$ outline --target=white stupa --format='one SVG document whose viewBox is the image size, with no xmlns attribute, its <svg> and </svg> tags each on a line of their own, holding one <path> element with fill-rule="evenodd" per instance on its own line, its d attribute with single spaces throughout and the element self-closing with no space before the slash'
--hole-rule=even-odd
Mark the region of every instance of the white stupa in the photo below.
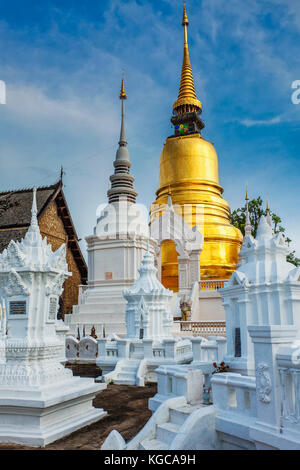
<svg viewBox="0 0 300 470">
<path fill-rule="evenodd" d="M 256 239 L 251 235 L 252 229 L 248 213 L 247 215 L 246 233 L 241 251 L 242 265 L 235 271 L 230 279 L 220 291 L 226 312 L 227 354 L 224 361 L 230 366 L 230 370 L 247 375 L 254 375 L 254 355 L 253 344 L 247 329 L 249 325 L 294 325 L 300 326 L 299 280 L 299 268 L 286 261 L 289 250 L 282 233 L 274 234 L 269 217 L 262 216 L 259 223 Z"/>
<path fill-rule="evenodd" d="M 148 251 L 144 256 L 140 268 L 138 269 L 140 276 L 133 286 L 124 291 L 123 295 L 127 302 L 126 312 L 127 338 L 134 339 L 149 339 L 159 341 L 172 337 L 172 330 L 173 320 L 170 310 L 170 299 L 173 294 L 170 290 L 166 289 L 157 278 L 157 269 L 154 265 L 154 256 Z"/>
<path fill-rule="evenodd" d="M 75 334 L 77 324 L 86 325 L 87 329 L 95 327 L 97 335 L 101 336 L 105 329 L 106 335 L 113 334 L 126 335 L 125 314 L 126 303 L 123 294 L 123 290 L 133 284 L 138 279 L 138 271 L 149 240 L 148 216 L 144 208 L 136 203 L 137 193 L 133 186 L 134 178 L 130 173 L 131 163 L 125 133 L 124 102 L 127 98 L 123 78 L 120 96 L 122 103 L 122 111 L 121 130 L 119 146 L 114 163 L 115 173 L 110 177 L 111 187 L 108 192 L 108 202 L 97 221 L 93 236 L 86 237 L 88 256 L 88 285 L 79 294 L 79 305 L 73 309 L 71 332 Z M 150 241 L 150 250 L 154 252 L 155 241 Z"/>
<path fill-rule="evenodd" d="M 46 238 L 42 239 L 37 220 L 36 193 L 35 188 L 32 210 L 31 224 L 25 237 L 21 242 L 11 241 L 8 247 L 0 256 L 0 296 L 4 299 L 1 311 L 0 333 L 2 350 L 0 356 L 0 442 L 21 444 L 35 446 L 43 446 L 99 419 L 107 414 L 101 409 L 95 409 L 92 405 L 93 397 L 106 386 L 97 384 L 91 379 L 75 378 L 70 370 L 62 366 L 62 329 L 56 318 L 63 284 L 66 278 L 72 274 L 68 272 L 66 260 L 66 248 L 64 244 L 54 253 Z"/>
</svg>

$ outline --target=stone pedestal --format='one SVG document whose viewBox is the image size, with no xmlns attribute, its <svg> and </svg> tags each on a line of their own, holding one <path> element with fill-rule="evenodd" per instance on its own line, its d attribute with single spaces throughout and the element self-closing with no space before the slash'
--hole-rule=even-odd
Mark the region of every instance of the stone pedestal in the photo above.
<svg viewBox="0 0 300 470">
<path fill-rule="evenodd" d="M 279 370 L 276 363 L 276 355 L 280 346 L 291 344 L 295 339 L 297 331 L 296 326 L 276 325 L 265 325 L 263 326 L 249 326 L 248 330 L 254 345 L 254 350 L 256 374 L 257 413 L 256 427 L 263 432 L 270 433 L 279 433 L 281 425 L 281 403 L 280 380 Z M 255 432 L 255 439 L 259 440 L 259 434 Z"/>
</svg>

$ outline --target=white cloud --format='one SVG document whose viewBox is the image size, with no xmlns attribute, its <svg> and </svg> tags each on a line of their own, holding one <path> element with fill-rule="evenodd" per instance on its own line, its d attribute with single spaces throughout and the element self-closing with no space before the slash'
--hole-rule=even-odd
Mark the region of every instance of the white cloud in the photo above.
<svg viewBox="0 0 300 470">
<path fill-rule="evenodd" d="M 258 126 L 269 126 L 279 124 L 282 120 L 281 116 L 276 116 L 276 117 L 268 119 L 263 120 L 259 120 L 245 119 L 240 121 L 241 123 L 247 127 Z"/>
</svg>

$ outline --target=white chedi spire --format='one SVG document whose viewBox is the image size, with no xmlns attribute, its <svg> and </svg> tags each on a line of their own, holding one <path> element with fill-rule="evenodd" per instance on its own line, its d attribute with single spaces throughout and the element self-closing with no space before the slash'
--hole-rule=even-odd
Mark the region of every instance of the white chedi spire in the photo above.
<svg viewBox="0 0 300 470">
<path fill-rule="evenodd" d="M 161 284 L 157 277 L 157 269 L 154 264 L 154 256 L 150 252 L 148 242 L 148 248 L 145 254 L 140 267 L 138 271 L 140 275 L 139 279 L 128 289 L 124 293 L 125 298 L 131 295 L 141 294 L 158 293 L 165 296 L 172 296 L 172 293 Z"/>
<path fill-rule="evenodd" d="M 170 290 L 166 289 L 160 282 L 157 277 L 157 270 L 154 265 L 154 256 L 150 253 L 148 245 L 148 250 L 145 254 L 139 269 L 140 278 L 131 287 L 123 292 L 124 297 L 127 301 L 126 312 L 126 320 L 127 338 L 160 340 L 164 338 L 168 338 L 172 336 L 172 327 L 173 321 L 170 310 L 170 305 L 169 301 L 173 294 Z"/>
<path fill-rule="evenodd" d="M 246 213 L 245 230 L 245 237 L 253 236 L 252 235 L 252 227 L 250 218 L 249 207 L 249 203 L 248 190 L 246 187 L 246 198 L 245 196 L 246 204 Z"/>
</svg>

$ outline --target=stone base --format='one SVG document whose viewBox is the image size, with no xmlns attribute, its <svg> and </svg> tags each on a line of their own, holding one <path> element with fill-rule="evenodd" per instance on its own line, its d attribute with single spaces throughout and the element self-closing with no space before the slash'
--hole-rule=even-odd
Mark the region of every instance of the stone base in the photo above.
<svg viewBox="0 0 300 470">
<path fill-rule="evenodd" d="M 92 402 L 97 393 L 106 388 L 106 384 L 95 384 L 93 379 L 84 379 L 75 377 L 70 380 L 53 387 L 48 386 L 27 388 L 14 390 L 6 388 L 0 389 L 0 443 L 11 443 L 36 447 L 42 447 L 63 437 L 83 427 L 102 419 L 108 413 L 101 409 L 93 408 Z"/>
</svg>

